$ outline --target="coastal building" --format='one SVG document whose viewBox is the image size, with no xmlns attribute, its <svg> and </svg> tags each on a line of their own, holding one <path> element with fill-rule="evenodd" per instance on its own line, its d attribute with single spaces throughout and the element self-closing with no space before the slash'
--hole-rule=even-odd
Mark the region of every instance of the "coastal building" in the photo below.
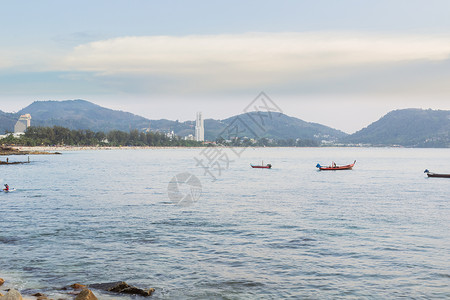
<svg viewBox="0 0 450 300">
<path fill-rule="evenodd" d="M 166 137 L 171 138 L 169 139 L 174 139 L 176 135 L 175 134 L 173 130 L 171 131 L 167 133 L 166 132 Z"/>
<path fill-rule="evenodd" d="M 201 112 L 197 112 L 196 124 L 195 129 L 195 140 L 198 141 L 204 141 L 204 124 Z"/>
<path fill-rule="evenodd" d="M 29 114 L 23 114 L 25 115 L 21 115 L 19 119 L 16 123 L 14 127 L 14 134 L 23 134 L 26 130 L 27 128 L 31 126 L 31 115 Z"/>
</svg>

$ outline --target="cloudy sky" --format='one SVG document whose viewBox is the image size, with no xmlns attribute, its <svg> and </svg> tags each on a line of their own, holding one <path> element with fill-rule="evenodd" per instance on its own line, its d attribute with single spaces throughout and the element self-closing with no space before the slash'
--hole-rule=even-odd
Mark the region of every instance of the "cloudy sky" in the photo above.
<svg viewBox="0 0 450 300">
<path fill-rule="evenodd" d="M 270 1 L 210 1 L 158 1 L 142 0 L 12 1 L 0 0 L 0 110 L 8 112 L 17 111 L 37 100 L 84 99 L 105 107 L 127 111 L 153 119 L 193 120 L 197 111 L 202 111 L 205 118 L 222 119 L 240 113 L 263 90 L 287 114 L 307 121 L 320 123 L 351 133 L 368 125 L 391 110 L 411 107 L 441 109 L 450 109 L 450 0 L 394 0 L 364 1 L 360 0 Z"/>
</svg>

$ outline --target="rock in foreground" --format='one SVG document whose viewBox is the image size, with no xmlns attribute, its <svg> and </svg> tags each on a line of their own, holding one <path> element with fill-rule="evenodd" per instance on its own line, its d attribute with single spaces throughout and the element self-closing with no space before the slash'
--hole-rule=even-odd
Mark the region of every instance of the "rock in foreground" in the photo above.
<svg viewBox="0 0 450 300">
<path fill-rule="evenodd" d="M 88 289 L 84 289 L 79 293 L 75 299 L 76 300 L 98 300 L 98 298 L 94 295 L 92 291 Z"/>
<path fill-rule="evenodd" d="M 1 297 L 0 296 L 0 300 L 21 300 L 23 299 L 21 295 L 18 291 L 14 289 L 10 289 L 6 295 Z"/>
<path fill-rule="evenodd" d="M 151 296 L 155 289 L 151 288 L 152 289 L 145 290 L 132 286 L 128 285 L 126 282 L 120 281 L 118 282 L 105 283 L 93 284 L 89 285 L 90 288 L 93 288 L 106 291 L 124 294 L 130 294 L 144 296 Z"/>
</svg>

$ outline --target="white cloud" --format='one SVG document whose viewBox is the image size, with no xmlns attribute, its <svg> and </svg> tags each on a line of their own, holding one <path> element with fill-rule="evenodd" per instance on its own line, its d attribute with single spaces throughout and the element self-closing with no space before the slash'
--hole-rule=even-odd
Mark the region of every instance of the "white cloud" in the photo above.
<svg viewBox="0 0 450 300">
<path fill-rule="evenodd" d="M 237 35 L 185 36 L 166 36 L 124 37 L 94 42 L 78 46 L 64 60 L 64 68 L 71 70 L 97 72 L 103 74 L 128 73 L 140 73 L 182 75 L 189 75 L 244 72 L 254 74 L 261 72 L 274 73 L 298 72 L 340 66 L 368 65 L 416 60 L 442 60 L 450 57 L 450 39 L 446 36 L 406 36 L 341 33 L 280 33 L 276 34 L 254 33 Z"/>
<path fill-rule="evenodd" d="M 380 65 L 388 66 L 420 61 L 440 61 L 450 58 L 450 40 L 448 36 L 440 35 L 390 35 L 341 32 L 311 32 L 309 33 L 251 33 L 231 35 L 148 36 L 123 37 L 84 44 L 77 47 L 55 66 L 58 70 L 66 71 L 92 72 L 98 76 L 116 76 L 125 77 L 129 76 L 158 78 L 166 83 L 173 84 L 178 88 L 186 90 L 234 90 L 284 85 L 290 82 L 313 78 L 317 80 L 340 76 L 348 70 L 352 73 L 369 70 Z"/>
<path fill-rule="evenodd" d="M 291 91 L 317 90 L 317 86 L 323 91 L 330 87 L 329 91 L 334 92 L 352 88 L 350 82 L 364 78 L 368 86 L 379 78 L 381 83 L 396 68 L 394 74 L 402 74 L 401 67 L 407 65 L 436 64 L 442 73 L 442 62 L 450 57 L 450 39 L 448 35 L 395 35 L 354 32 L 307 32 L 303 33 L 254 33 L 238 34 L 171 36 L 138 36 L 122 37 L 82 44 L 65 53 L 61 49 L 52 52 L 47 49 L 30 49 L 2 55 L 6 60 L 1 60 L 0 67 L 19 70 L 21 72 L 65 72 L 65 80 L 71 80 L 74 73 L 77 81 L 95 81 L 105 89 L 141 92 L 153 91 L 162 93 L 176 89 L 182 92 L 230 91 L 272 89 Z M 408 81 L 398 82 L 385 80 L 386 85 L 397 87 L 408 85 Z M 348 87 L 342 85 L 342 81 L 346 79 L 347 75 L 349 79 L 345 82 Z M 434 80 L 439 76 L 433 76 L 433 85 L 438 83 Z M 360 84 L 360 90 L 365 90 L 366 86 Z M 428 69 L 428 74 L 438 73 Z"/>
</svg>

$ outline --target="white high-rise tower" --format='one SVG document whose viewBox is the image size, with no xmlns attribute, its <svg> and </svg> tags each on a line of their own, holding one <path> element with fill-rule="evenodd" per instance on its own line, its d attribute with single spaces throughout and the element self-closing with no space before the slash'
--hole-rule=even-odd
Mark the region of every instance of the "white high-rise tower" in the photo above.
<svg viewBox="0 0 450 300">
<path fill-rule="evenodd" d="M 23 114 L 25 115 L 21 115 L 19 119 L 16 123 L 14 129 L 14 133 L 24 133 L 29 126 L 30 128 L 31 122 L 31 115 L 29 114 Z"/>
<path fill-rule="evenodd" d="M 204 141 L 204 125 L 203 121 L 202 114 L 201 112 L 197 112 L 196 122 L 195 131 L 195 140 L 198 141 Z"/>
</svg>

